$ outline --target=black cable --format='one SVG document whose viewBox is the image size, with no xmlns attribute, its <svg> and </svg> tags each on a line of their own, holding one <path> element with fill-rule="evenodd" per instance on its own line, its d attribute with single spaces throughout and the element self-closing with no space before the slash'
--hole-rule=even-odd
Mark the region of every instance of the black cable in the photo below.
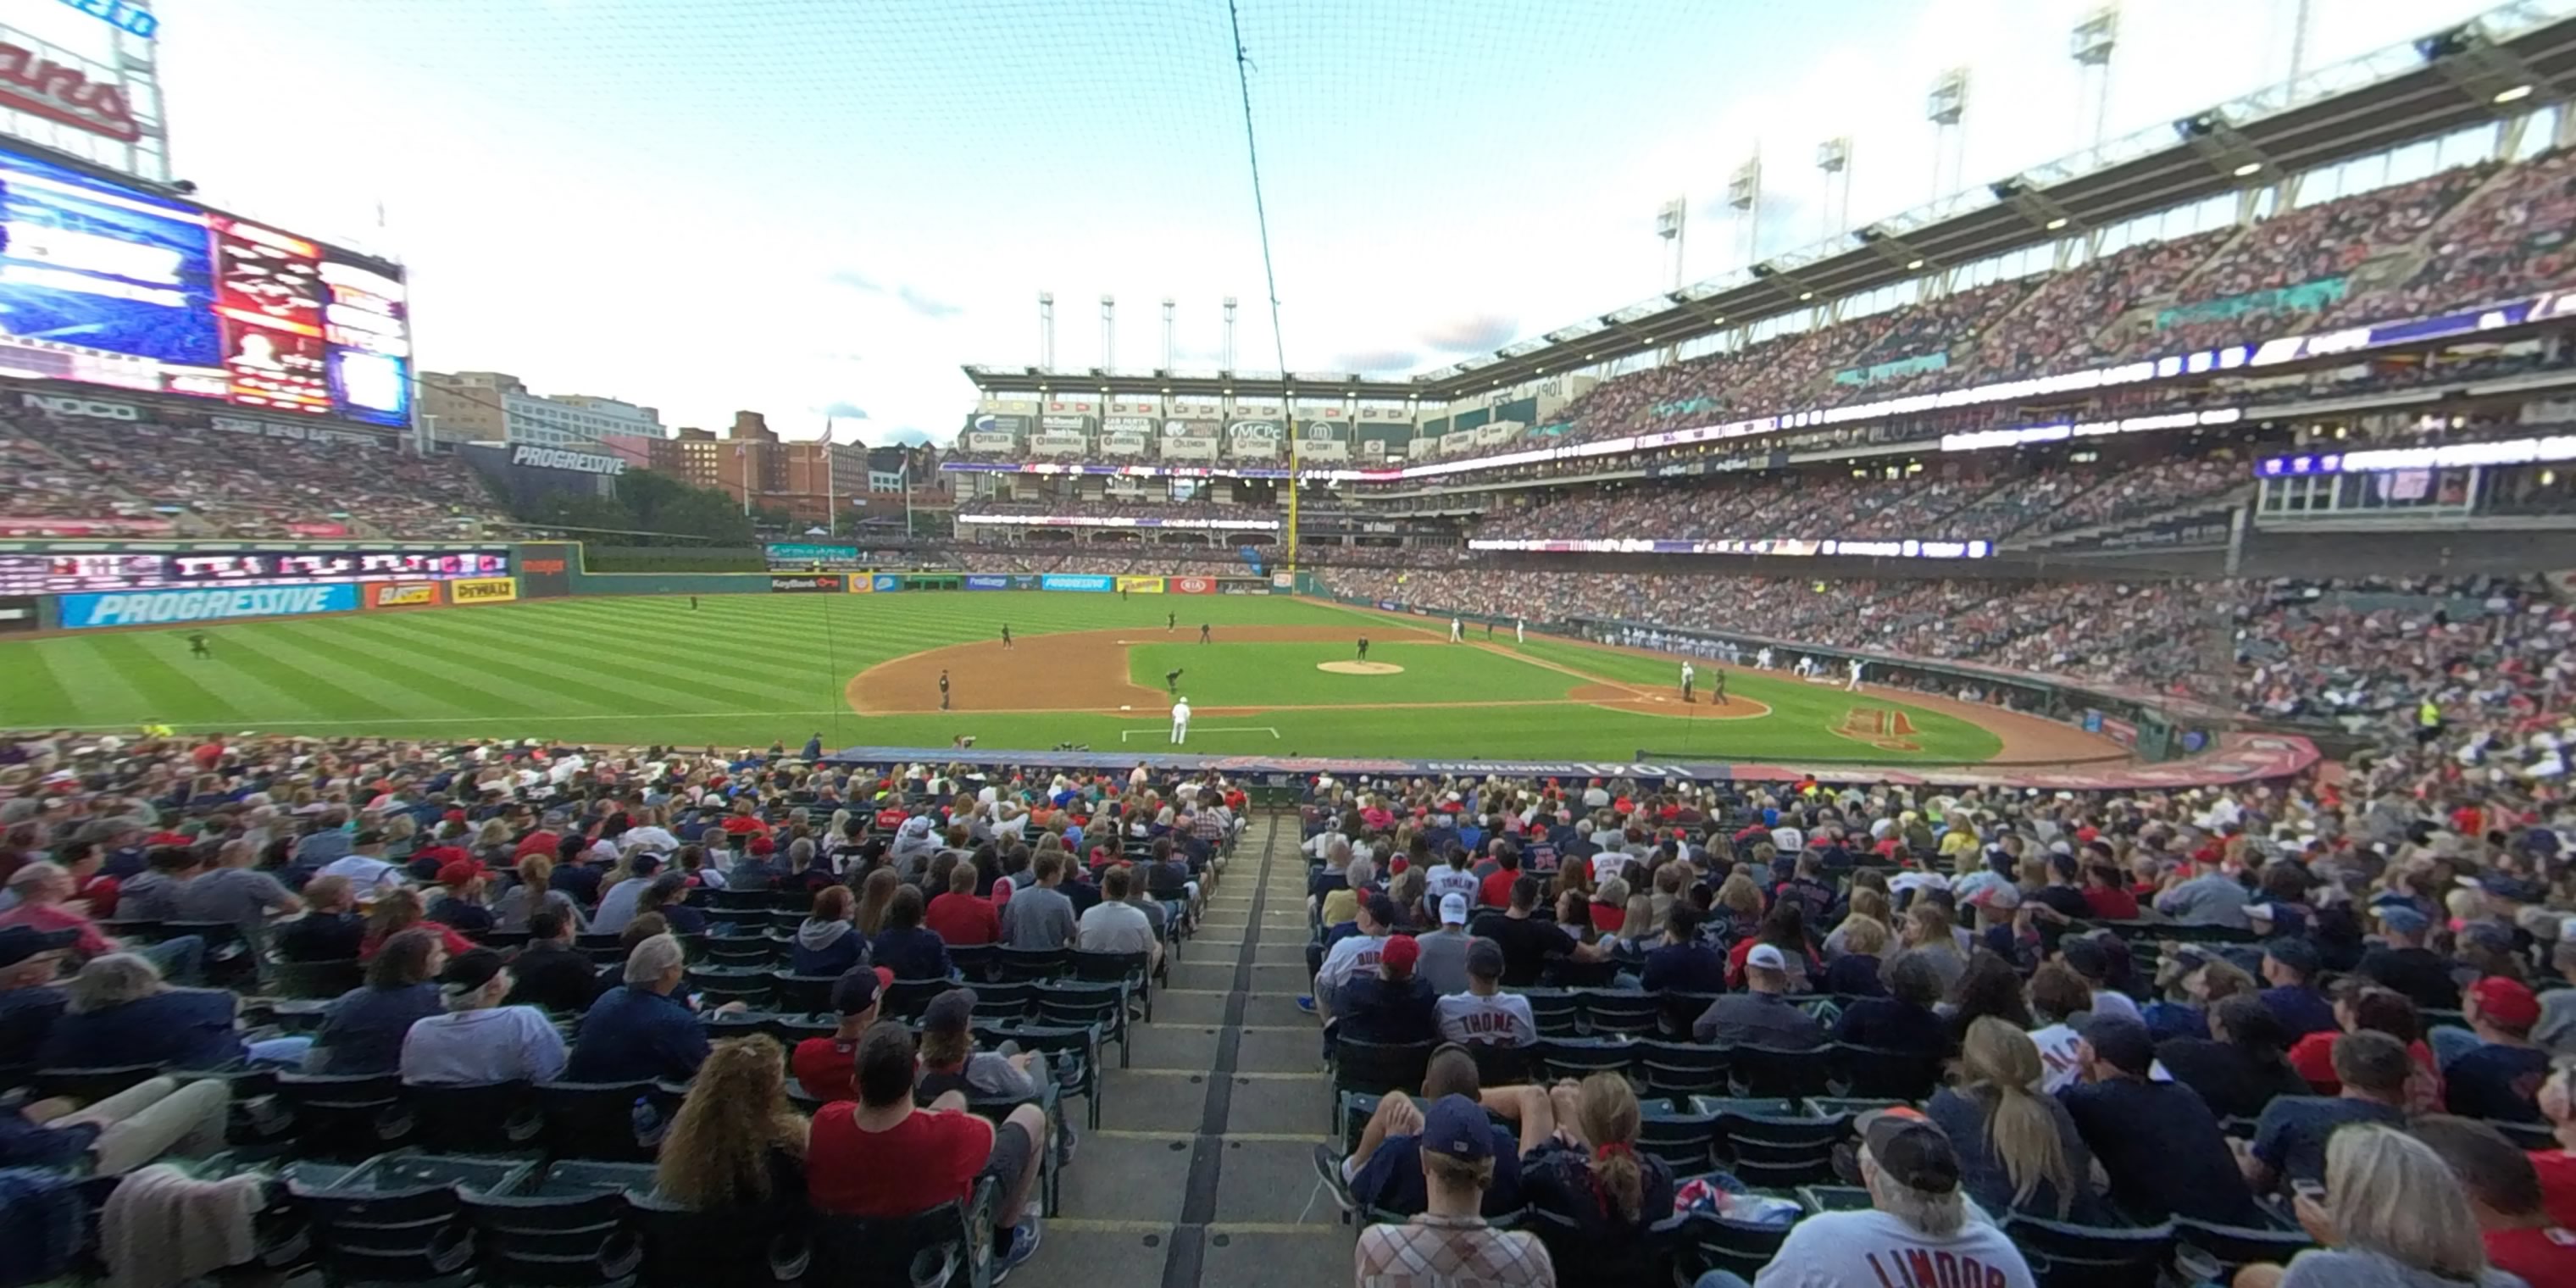
<svg viewBox="0 0 2576 1288">
<path fill-rule="evenodd" d="M 1248 55 L 1243 45 L 1237 0 L 1228 0 L 1229 21 L 1234 43 L 1236 68 L 1245 128 L 1245 138 L 1267 287 L 1269 311 L 1273 324 L 1274 352 L 1277 369 L 1284 378 L 1289 369 L 1284 359 L 1284 341 L 1280 327 L 1279 300 L 1258 157 L 1257 140 L 1248 85 Z"/>
</svg>

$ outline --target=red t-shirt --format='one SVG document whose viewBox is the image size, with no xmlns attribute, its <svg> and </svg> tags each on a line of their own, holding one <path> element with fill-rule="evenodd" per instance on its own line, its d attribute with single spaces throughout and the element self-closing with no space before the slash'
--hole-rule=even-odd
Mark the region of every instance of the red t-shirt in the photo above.
<svg viewBox="0 0 2576 1288">
<path fill-rule="evenodd" d="M 881 1218 L 908 1216 L 952 1200 L 965 1201 L 992 1153 L 994 1130 L 988 1121 L 964 1111 L 916 1110 L 895 1126 L 879 1133 L 862 1130 L 855 1122 L 856 1102 L 827 1103 L 813 1118 L 807 1157 L 808 1197 L 815 1208 L 828 1213 Z"/>
<path fill-rule="evenodd" d="M 72 900 L 84 904 L 94 919 L 114 919 L 122 885 L 116 878 L 94 875 L 90 880 L 80 885 L 72 896 Z"/>
<path fill-rule="evenodd" d="M 756 817 L 745 815 L 729 815 L 720 825 L 720 829 L 729 834 L 743 834 L 764 833 L 768 831 L 768 825 Z"/>
<path fill-rule="evenodd" d="M 1481 880 L 1478 903 L 1483 906 L 1506 908 L 1510 907 L 1510 892 L 1521 874 L 1513 869 L 1498 869 Z"/>
<path fill-rule="evenodd" d="M 2136 896 L 2127 890 L 2112 887 L 2086 886 L 2081 893 L 2088 906 L 2096 917 L 2113 920 L 2135 920 L 2141 915 L 2139 902 Z"/>
<path fill-rule="evenodd" d="M 2552 1221 L 2561 1226 L 2576 1228 L 2576 1156 L 2563 1149 L 2532 1152 L 2529 1157 L 2538 1174 L 2544 1201 L 2544 1209 Z"/>
<path fill-rule="evenodd" d="M 226 750 L 222 744 L 215 742 L 209 742 L 192 749 L 190 756 L 201 772 L 212 771 L 221 760 Z"/>
<path fill-rule="evenodd" d="M 1000 911 L 995 903 L 968 893 L 948 892 L 935 897 L 925 909 L 923 923 L 951 947 L 979 946 L 998 942 L 1001 931 Z"/>
<path fill-rule="evenodd" d="M 558 859 L 561 835 L 551 830 L 540 829 L 523 838 L 513 850 L 513 861 L 535 855 L 542 855 L 550 860 Z"/>
<path fill-rule="evenodd" d="M 800 1041 L 791 1054 L 791 1073 L 808 1093 L 824 1101 L 855 1101 L 855 1044 L 836 1038 L 817 1038 Z"/>
<path fill-rule="evenodd" d="M 2487 1231 L 2482 1238 L 2491 1264 L 2495 1268 L 2515 1275 L 2532 1288 L 2568 1288 L 2576 1283 L 2576 1231 L 2555 1227 Z"/>
<path fill-rule="evenodd" d="M 1604 934 L 1617 934 L 1623 930 L 1625 907 L 1594 901 L 1591 905 L 1591 917 L 1594 930 Z"/>
</svg>

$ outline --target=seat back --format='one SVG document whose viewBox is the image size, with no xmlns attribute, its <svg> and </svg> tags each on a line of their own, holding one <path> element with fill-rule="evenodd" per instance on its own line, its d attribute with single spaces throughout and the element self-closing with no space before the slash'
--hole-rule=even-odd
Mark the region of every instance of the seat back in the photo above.
<svg viewBox="0 0 2576 1288">
<path fill-rule="evenodd" d="M 407 1143 L 415 1133 L 415 1118 L 403 1100 L 403 1086 L 396 1075 L 323 1075 L 280 1073 L 276 1080 L 277 1101 L 290 1115 L 300 1156 L 362 1160 Z"/>
<path fill-rule="evenodd" d="M 116 1066 L 38 1068 L 33 1074 L 34 1089 L 39 1097 L 68 1097 L 87 1103 L 105 1099 L 159 1075 L 161 1071 L 157 1065 L 147 1063 Z"/>
<path fill-rule="evenodd" d="M 782 1014 L 819 1014 L 832 1012 L 830 993 L 838 977 L 827 975 L 802 975 L 783 970 L 772 973 L 772 992 L 774 1004 Z"/>
<path fill-rule="evenodd" d="M 1580 1037 L 1581 1015 L 1581 1002 L 1575 995 L 1563 989 L 1531 989 L 1520 992 L 1531 1008 L 1535 1025 L 1542 1037 Z"/>
<path fill-rule="evenodd" d="M 1640 1153 L 1663 1159 L 1678 1177 L 1705 1174 L 1712 1166 L 1719 1121 L 1718 1114 L 1670 1110 L 1663 1101 L 1648 1101 L 1641 1116 L 1637 1148 Z"/>
<path fill-rule="evenodd" d="M 686 984 L 709 1008 L 740 1000 L 753 1009 L 766 1009 L 770 1003 L 774 981 L 765 959 L 759 964 L 732 964 L 692 965 L 687 969 Z"/>
<path fill-rule="evenodd" d="M 882 1002 L 883 1012 L 887 1016 L 908 1020 L 917 1019 L 935 997 L 958 986 L 953 981 L 943 978 L 925 979 L 897 979 L 885 991 Z"/>
<path fill-rule="evenodd" d="M 1642 1094 L 1659 1097 L 1724 1096 L 1730 1091 L 1726 1049 L 1692 1043 L 1645 1039 L 1634 1043 L 1638 1074 L 1643 1083 Z"/>
<path fill-rule="evenodd" d="M 869 1288 L 933 1288 L 978 1282 L 979 1266 L 990 1258 L 993 1242 L 988 1203 L 980 1205 L 972 1221 L 965 1205 L 952 1201 L 904 1218 L 874 1219 L 827 1215 L 816 1218 L 813 1235 L 813 1273 L 818 1283 Z"/>
<path fill-rule="evenodd" d="M 1684 1237 L 1698 1261 L 1705 1269 L 1728 1271 L 1749 1282 L 1773 1259 L 1792 1227 L 1731 1221 L 1709 1212 L 1695 1212 L 1684 1218 L 1686 1230 Z"/>
<path fill-rule="evenodd" d="M 949 946 L 948 951 L 952 965 L 967 983 L 979 986 L 997 979 L 1000 948 L 996 945 Z"/>
<path fill-rule="evenodd" d="M 2004 1218 L 2000 1227 L 2023 1251 L 2046 1263 L 2039 1281 L 2047 1288 L 2087 1288 L 2090 1284 L 2109 1288 L 2155 1288 L 2174 1242 L 2175 1230 L 2171 1224 L 2129 1228 L 2080 1226 L 2016 1213 Z"/>
<path fill-rule="evenodd" d="M 364 978 L 364 966 L 355 959 L 299 962 L 275 961 L 269 964 L 272 991 L 279 997 L 299 999 L 331 999 L 360 986 Z"/>
<path fill-rule="evenodd" d="M 756 934 L 711 935 L 706 942 L 704 956 L 705 966 L 750 968 L 765 973 L 778 955 L 777 942 L 767 935 Z"/>
<path fill-rule="evenodd" d="M 1140 986 L 1144 983 L 1150 963 L 1149 953 L 1142 951 L 1118 953 L 1072 949 L 1066 953 L 1074 978 L 1087 981 L 1128 981 Z"/>
<path fill-rule="evenodd" d="M 1001 981 L 1037 981 L 1054 980 L 1064 975 L 1069 969 L 1069 949 L 1022 949 L 1000 946 L 995 948 L 995 968 Z"/>
<path fill-rule="evenodd" d="M 532 1087 L 524 1081 L 471 1084 L 406 1084 L 403 1098 L 415 1117 L 417 1137 L 447 1151 L 494 1154 L 536 1149 L 543 1119 Z"/>
<path fill-rule="evenodd" d="M 1006 1021 L 1026 1018 L 1034 1012 L 1037 988 L 1033 982 L 1020 981 L 1007 983 L 977 983 L 973 985 L 976 998 L 974 1013 L 979 1021 Z"/>
<path fill-rule="evenodd" d="M 1394 1090 L 1419 1091 L 1435 1042 L 1389 1044 L 1343 1039 L 1334 1044 L 1334 1085 L 1336 1092 L 1358 1092 L 1380 1094 Z"/>
<path fill-rule="evenodd" d="M 642 1261 L 641 1243 L 627 1227 L 626 1183 L 596 1184 L 572 1180 L 559 1184 L 550 1173 L 539 1173 L 504 1191 L 486 1192 L 460 1187 L 462 1207 L 479 1235 L 485 1273 L 492 1282 L 541 1288 L 590 1288 L 631 1283 Z M 649 1170 L 642 1184 L 651 1185 Z"/>
<path fill-rule="evenodd" d="M 1491 1087 L 1521 1084 L 1531 1081 L 1535 1070 L 1530 1048 L 1494 1042 L 1467 1043 L 1467 1048 L 1476 1065 L 1480 1086 Z"/>
<path fill-rule="evenodd" d="M 419 1154 L 404 1151 L 382 1154 L 347 1172 L 331 1171 L 323 1184 L 310 1184 L 291 1166 L 284 1174 L 290 1201 L 310 1222 L 315 1259 L 333 1283 L 446 1283 L 471 1272 L 479 1249 L 473 1227 L 464 1219 L 465 1192 L 504 1193 L 522 1183 L 533 1167 L 525 1163 Z"/>
<path fill-rule="evenodd" d="M 1687 1228 L 1688 1217 L 1671 1216 L 1628 1234 L 1614 1235 L 1607 1239 L 1591 1237 L 1574 1220 L 1543 1208 L 1531 1207 L 1521 1228 L 1533 1233 L 1546 1248 L 1557 1271 L 1557 1283 L 1564 1288 L 1635 1288 L 1639 1285 L 1661 1285 L 1673 1282 L 1672 1260 Z"/>
<path fill-rule="evenodd" d="M 1928 1100 L 1941 1084 L 1944 1061 L 1939 1054 L 1885 1049 L 1851 1044 L 1838 1044 L 1831 1049 L 1831 1075 L 1843 1084 L 1846 1096 L 1888 1099 L 1916 1103 Z"/>
<path fill-rule="evenodd" d="M 1589 1033 L 1598 1036 L 1617 1035 L 1652 1036 L 1661 1029 L 1662 999 L 1648 994 L 1607 989 L 1586 991 L 1579 995 Z"/>
<path fill-rule="evenodd" d="M 1829 1094 L 1831 1073 L 1830 1052 L 1826 1049 L 1787 1049 L 1748 1045 L 1726 1047 L 1734 1090 L 1740 1096 L 1766 1098 L 1799 1098 Z"/>
<path fill-rule="evenodd" d="M 1808 1184 L 1829 1183 L 1837 1179 L 1833 1167 L 1833 1152 L 1848 1130 L 1848 1119 L 1803 1112 L 1781 1100 L 1705 1100 L 1694 1102 L 1696 1108 L 1719 1114 L 1718 1138 L 1732 1154 L 1730 1170 L 1752 1187 L 1785 1189 Z"/>
<path fill-rule="evenodd" d="M 644 1247 L 639 1279 L 649 1288 L 768 1288 L 801 1282 L 808 1270 L 810 1217 L 804 1205 L 769 1203 L 701 1213 L 652 1194 L 629 1191 L 629 1217 Z"/>
<path fill-rule="evenodd" d="M 553 1157 L 618 1161 L 650 1162 L 657 1156 L 659 1144 L 682 1097 L 650 1080 L 609 1083 L 540 1083 L 532 1090 L 541 1114 L 543 1146 Z"/>
<path fill-rule="evenodd" d="M 1550 1078 L 1580 1079 L 1596 1072 L 1628 1072 L 1639 1055 L 1635 1046 L 1623 1040 L 1608 1038 L 1543 1038 L 1533 1048 L 1534 1057 Z"/>
<path fill-rule="evenodd" d="M 2211 1264 L 2216 1282 L 2227 1282 L 2244 1266 L 2259 1263 L 2287 1264 L 2297 1253 L 2316 1246 L 2313 1237 L 2303 1230 L 2284 1226 L 2248 1227 L 2213 1223 L 2177 1216 L 2171 1220 L 2177 1253 L 2190 1252 Z"/>
</svg>

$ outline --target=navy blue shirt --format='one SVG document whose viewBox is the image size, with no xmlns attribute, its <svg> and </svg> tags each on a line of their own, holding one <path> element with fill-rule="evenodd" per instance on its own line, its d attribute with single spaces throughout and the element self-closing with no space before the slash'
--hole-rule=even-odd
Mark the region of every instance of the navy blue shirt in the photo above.
<svg viewBox="0 0 2576 1288">
<path fill-rule="evenodd" d="M 2404 1127 L 2407 1118 L 2403 1110 L 2375 1102 L 2343 1097 L 2285 1096 L 2270 1101 L 2259 1118 L 2251 1152 L 2285 1181 L 2324 1181 L 2327 1142 L 2336 1129 L 2352 1123 L 2373 1123 Z"/>
<path fill-rule="evenodd" d="M 579 865 L 567 863 L 554 868 L 549 879 L 549 888 L 568 894 L 577 904 L 587 908 L 596 906 L 603 874 L 599 868 L 585 864 Z"/>
<path fill-rule="evenodd" d="M 2188 1085 L 2123 1078 L 2070 1086 L 2057 1093 L 2085 1141 L 2110 1178 L 2110 1197 L 2122 1211 L 2139 1220 L 2160 1221 L 2170 1214 L 2223 1224 L 2258 1227 L 2265 1223 L 2213 1113 Z"/>
<path fill-rule="evenodd" d="M 1351 1195 L 1366 1209 L 1408 1217 L 1427 1211 L 1427 1184 L 1420 1160 L 1418 1135 L 1390 1135 L 1350 1179 Z M 1481 1212 L 1489 1218 L 1519 1211 L 1523 1206 L 1518 1139 L 1506 1128 L 1498 1124 L 1492 1127 L 1494 1176 L 1483 1197 Z"/>
<path fill-rule="evenodd" d="M 944 940 L 935 932 L 923 927 L 903 928 L 888 927 L 880 932 L 871 943 L 872 964 L 891 970 L 897 979 L 910 980 L 947 978 L 953 969 Z"/>
<path fill-rule="evenodd" d="M 1641 985 L 1645 991 L 1721 992 L 1726 990 L 1725 972 L 1726 960 L 1714 947 L 1699 941 L 1654 948 L 1645 954 Z"/>
<path fill-rule="evenodd" d="M 315 1035 L 313 1072 L 337 1075 L 390 1073 L 398 1070 L 402 1043 L 413 1022 L 443 1012 L 437 984 L 426 983 L 391 989 L 363 986 L 342 995 L 326 1008 L 324 1022 Z"/>
<path fill-rule="evenodd" d="M 147 1064 L 182 1070 L 216 1069 L 238 1063 L 246 1053 L 235 1025 L 236 995 L 220 990 L 173 989 L 90 1013 L 65 1013 L 55 1020 L 37 1058 L 40 1067 L 87 1068 Z"/>
<path fill-rule="evenodd" d="M 1833 1035 L 1836 1042 L 1881 1049 L 1938 1056 L 1948 1053 L 1951 1043 L 1947 1025 L 1934 1010 L 1887 997 L 1873 997 L 1855 1001 L 1843 1012 Z"/>
<path fill-rule="evenodd" d="M 2443 1070 L 2446 1107 L 2451 1114 L 2470 1118 L 2535 1124 L 2544 1121 L 2536 1105 L 2536 1095 L 2549 1070 L 2549 1052 L 2538 1048 L 2483 1044 L 2451 1061 Z"/>
<path fill-rule="evenodd" d="M 620 1082 L 646 1078 L 684 1082 L 693 1077 L 709 1052 L 710 1042 L 695 1013 L 677 997 L 625 984 L 605 992 L 587 1011 L 562 1076 L 566 1082 Z"/>
<path fill-rule="evenodd" d="M 2288 1031 L 2293 1041 L 2312 1033 L 2332 1033 L 2341 1030 L 2330 1001 L 2319 991 L 2305 985 L 2271 987 L 2261 991 L 2260 998 Z"/>
<path fill-rule="evenodd" d="M 1390 981 L 1376 974 L 1353 977 L 1342 988 L 1336 1006 L 1336 1035 L 1350 1040 L 1386 1044 L 1403 1044 L 1438 1041 L 1439 1034 L 1436 1014 L 1437 998 L 1428 982 L 1414 975 L 1400 981 Z"/>
</svg>

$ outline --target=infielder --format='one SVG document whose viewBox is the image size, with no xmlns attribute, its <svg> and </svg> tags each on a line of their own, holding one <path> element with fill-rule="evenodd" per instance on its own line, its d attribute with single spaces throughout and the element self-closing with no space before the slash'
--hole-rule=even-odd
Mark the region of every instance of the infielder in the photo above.
<svg viewBox="0 0 2576 1288">
<path fill-rule="evenodd" d="M 1451 628 L 1450 642 L 1454 643 L 1463 642 L 1463 619 L 1453 616 Z"/>
<path fill-rule="evenodd" d="M 1847 692 L 1862 692 L 1865 663 L 1860 659 L 1855 658 L 1848 661 L 1849 680 L 1845 688 Z"/>
<path fill-rule="evenodd" d="M 1525 643 L 1524 624 L 1522 620 L 1515 618 L 1515 645 Z"/>
<path fill-rule="evenodd" d="M 1680 667 L 1680 687 L 1685 703 L 1695 702 L 1694 694 L 1695 668 L 1689 660 L 1684 660 Z"/>
<path fill-rule="evenodd" d="M 1185 744 L 1191 709 L 1185 696 L 1178 699 L 1171 710 L 1172 724 L 1170 741 L 1174 745 Z"/>
<path fill-rule="evenodd" d="M 1766 671 L 1774 668 L 1774 650 L 1766 645 L 1757 652 L 1756 657 L 1757 667 Z"/>
</svg>

